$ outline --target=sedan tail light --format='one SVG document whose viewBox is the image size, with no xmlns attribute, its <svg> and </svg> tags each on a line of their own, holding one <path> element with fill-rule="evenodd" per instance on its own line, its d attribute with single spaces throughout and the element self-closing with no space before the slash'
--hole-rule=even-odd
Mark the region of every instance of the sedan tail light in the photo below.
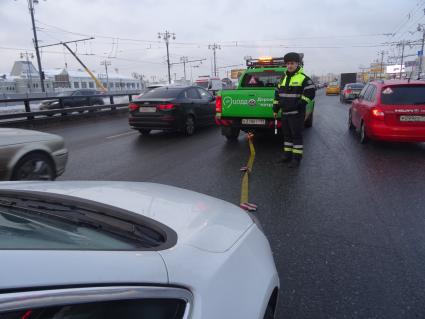
<svg viewBox="0 0 425 319">
<path fill-rule="evenodd" d="M 171 110 L 175 108 L 176 106 L 174 104 L 168 103 L 170 104 L 160 104 L 156 107 L 160 110 Z"/>
<path fill-rule="evenodd" d="M 129 106 L 128 105 L 130 111 L 136 111 L 139 107 L 140 106 L 134 103 L 130 103 Z"/>
<path fill-rule="evenodd" d="M 383 111 L 381 109 L 377 108 L 373 108 L 371 109 L 372 115 L 374 118 L 383 120 L 385 115 Z"/>
<path fill-rule="evenodd" d="M 345 94 L 351 94 L 352 92 L 352 90 L 351 89 L 347 89 L 346 91 L 345 89 Z"/>
<path fill-rule="evenodd" d="M 222 98 L 221 96 L 217 96 L 216 99 L 216 112 L 218 113 L 222 113 Z"/>
</svg>

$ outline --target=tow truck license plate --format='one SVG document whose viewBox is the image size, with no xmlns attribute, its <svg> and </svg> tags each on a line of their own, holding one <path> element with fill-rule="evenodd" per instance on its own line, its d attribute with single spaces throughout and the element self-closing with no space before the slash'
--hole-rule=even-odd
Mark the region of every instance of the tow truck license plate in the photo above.
<svg viewBox="0 0 425 319">
<path fill-rule="evenodd" d="M 140 107 L 139 110 L 139 112 L 145 113 L 149 113 L 156 112 L 156 107 Z"/>
<path fill-rule="evenodd" d="M 425 122 L 425 116 L 406 116 L 402 115 L 404 116 L 400 116 L 400 121 L 405 122 Z"/>
<path fill-rule="evenodd" d="M 265 119 L 242 119 L 242 124 L 251 125 L 265 125 L 266 123 Z"/>
</svg>

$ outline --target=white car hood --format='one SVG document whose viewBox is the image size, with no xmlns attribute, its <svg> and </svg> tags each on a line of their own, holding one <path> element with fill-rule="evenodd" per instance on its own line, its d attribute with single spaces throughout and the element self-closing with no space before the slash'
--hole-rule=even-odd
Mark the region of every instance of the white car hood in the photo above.
<svg viewBox="0 0 425 319">
<path fill-rule="evenodd" d="M 0 146 L 28 143 L 42 141 L 50 140 L 58 136 L 51 134 L 32 130 L 28 130 L 12 128 L 0 128 Z"/>
<path fill-rule="evenodd" d="M 205 251 L 220 253 L 230 249 L 253 223 L 252 219 L 239 207 L 218 199 L 198 193 L 170 186 L 151 183 L 121 182 L 113 182 L 99 181 L 95 182 L 79 181 L 71 181 L 67 182 L 0 182 L 0 189 L 15 189 L 54 193 L 84 198 L 114 206 L 144 215 L 166 225 L 174 230 L 178 237 L 177 245 L 189 245 Z"/>
</svg>

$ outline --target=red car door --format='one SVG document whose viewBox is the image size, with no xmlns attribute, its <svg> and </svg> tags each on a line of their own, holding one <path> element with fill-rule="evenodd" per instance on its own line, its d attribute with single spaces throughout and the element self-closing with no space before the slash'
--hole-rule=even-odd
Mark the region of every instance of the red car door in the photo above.
<svg viewBox="0 0 425 319">
<path fill-rule="evenodd" d="M 358 98 L 353 101 L 351 109 L 352 111 L 352 121 L 355 127 L 359 128 L 360 126 L 360 121 L 362 117 L 362 110 L 363 106 L 362 105 L 365 101 L 366 94 L 370 85 L 366 85 L 363 89 Z"/>
<path fill-rule="evenodd" d="M 362 103 L 360 111 L 361 117 L 360 115 L 360 120 L 363 120 L 367 124 L 369 120 L 370 110 L 375 106 L 376 102 L 376 96 L 377 88 L 374 84 L 370 84 Z"/>
</svg>

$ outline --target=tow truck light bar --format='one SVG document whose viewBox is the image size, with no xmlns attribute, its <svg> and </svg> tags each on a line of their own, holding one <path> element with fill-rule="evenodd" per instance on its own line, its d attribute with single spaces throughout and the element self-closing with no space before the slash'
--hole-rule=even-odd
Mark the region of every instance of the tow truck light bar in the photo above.
<svg viewBox="0 0 425 319">
<path fill-rule="evenodd" d="M 257 59 L 250 59 L 246 61 L 246 64 L 248 68 L 271 67 L 283 67 L 285 66 L 284 59 L 283 57 L 274 58 L 270 57 L 261 57 Z"/>
</svg>

